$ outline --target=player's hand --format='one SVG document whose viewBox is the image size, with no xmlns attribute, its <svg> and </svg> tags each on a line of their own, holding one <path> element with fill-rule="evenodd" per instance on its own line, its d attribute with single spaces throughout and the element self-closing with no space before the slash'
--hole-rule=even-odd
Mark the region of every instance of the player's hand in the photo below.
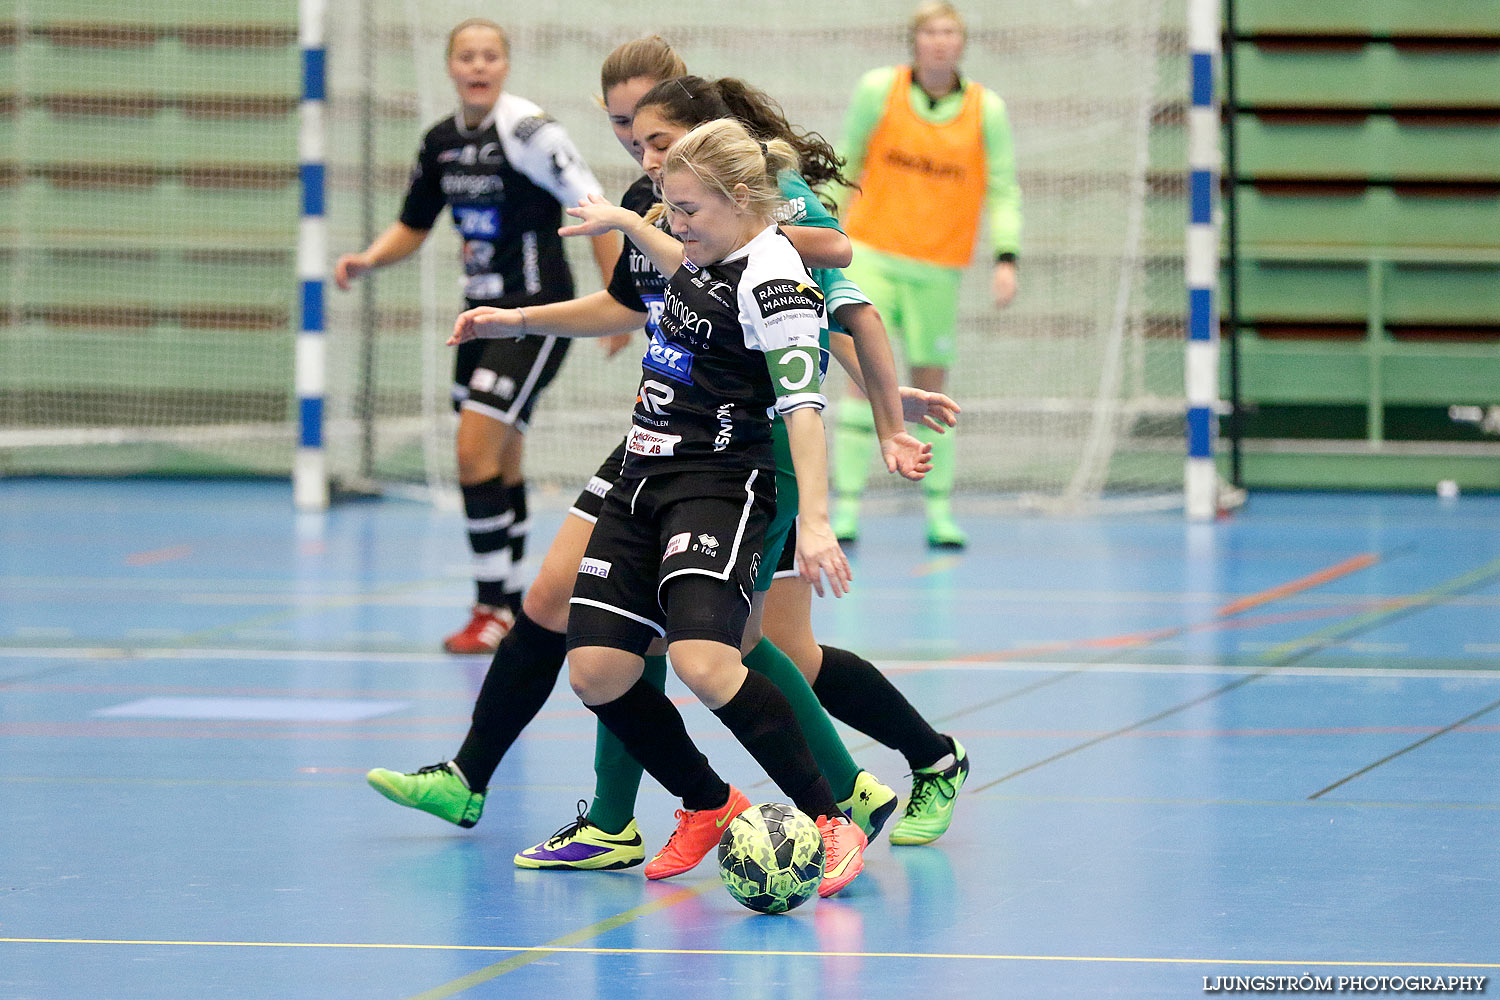
<svg viewBox="0 0 1500 1000">
<path fill-rule="evenodd" d="M 559 228 L 558 233 L 562 236 L 599 236 L 616 229 L 622 230 L 634 222 L 639 222 L 641 217 L 634 212 L 613 204 L 601 196 L 590 194 L 582 198 L 577 206 L 566 208 L 566 214 L 583 221 Z"/>
<path fill-rule="evenodd" d="M 924 390 L 908 386 L 900 386 L 899 391 L 902 403 L 904 422 L 919 423 L 940 433 L 945 433 L 947 428 L 957 426 L 957 415 L 962 411 L 957 403 L 943 393 Z"/>
<path fill-rule="evenodd" d="M 992 291 L 995 304 L 997 308 L 1006 308 L 1014 298 L 1018 287 L 1018 270 L 1015 262 L 1003 261 L 996 264 L 992 280 Z"/>
<path fill-rule="evenodd" d="M 463 312 L 457 317 L 453 332 L 446 342 L 448 346 L 454 346 L 475 339 L 518 339 L 526 334 L 521 310 L 490 307 L 476 307 Z"/>
<path fill-rule="evenodd" d="M 799 575 L 812 586 L 819 597 L 824 596 L 823 579 L 825 574 L 834 597 L 841 597 L 849 591 L 852 575 L 847 558 L 840 547 L 825 516 L 819 523 L 803 518 L 798 524 L 796 559 Z"/>
<path fill-rule="evenodd" d="M 880 449 L 888 472 L 898 473 L 907 479 L 915 481 L 922 479 L 932 469 L 931 456 L 932 447 L 930 443 L 920 441 L 904 430 L 880 441 Z"/>
<path fill-rule="evenodd" d="M 334 279 L 337 286 L 340 290 L 347 291 L 354 280 L 373 269 L 373 265 L 369 260 L 367 256 L 361 253 L 349 253 L 339 257 L 334 268 Z"/>
<path fill-rule="evenodd" d="M 611 335 L 600 338 L 601 345 L 604 350 L 606 358 L 611 358 L 630 345 L 634 337 L 633 333 L 626 333 Z"/>
</svg>

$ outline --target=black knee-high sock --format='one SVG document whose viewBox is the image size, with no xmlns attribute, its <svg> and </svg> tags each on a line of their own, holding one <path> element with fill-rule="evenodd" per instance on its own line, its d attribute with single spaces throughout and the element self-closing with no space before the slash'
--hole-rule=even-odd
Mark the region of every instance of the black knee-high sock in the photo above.
<svg viewBox="0 0 1500 1000">
<path fill-rule="evenodd" d="M 541 627 L 522 612 L 497 648 L 475 704 L 470 730 L 454 759 L 474 791 L 485 789 L 504 754 L 546 701 L 554 686 L 566 655 L 565 635 Z"/>
<path fill-rule="evenodd" d="M 826 778 L 819 772 L 788 700 L 774 684 L 762 675 L 750 670 L 742 687 L 729 702 L 714 712 L 797 807 L 811 817 L 841 815 Z"/>
<path fill-rule="evenodd" d="M 812 687 L 820 702 L 832 716 L 904 755 L 913 769 L 929 766 L 953 750 L 949 740 L 935 731 L 910 703 L 874 665 L 850 651 L 821 645 L 823 653 L 822 667 Z"/>
<path fill-rule="evenodd" d="M 509 528 L 510 576 L 505 587 L 503 602 L 513 613 L 520 614 L 522 603 L 522 590 L 520 578 L 520 571 L 525 555 L 527 533 L 529 529 L 526 485 L 524 481 L 509 486 L 509 505 L 514 516 Z"/>
<path fill-rule="evenodd" d="M 515 518 L 511 489 L 496 477 L 483 482 L 461 487 L 467 525 L 468 538 L 474 558 L 477 603 L 497 607 L 506 605 L 505 596 L 511 572 L 511 528 Z"/>
<path fill-rule="evenodd" d="M 688 810 L 716 809 L 725 805 L 729 795 L 729 786 L 712 768 L 687 734 L 681 716 L 665 694 L 642 678 L 617 700 L 588 707 L 642 766 L 671 793 L 681 799 Z"/>
</svg>

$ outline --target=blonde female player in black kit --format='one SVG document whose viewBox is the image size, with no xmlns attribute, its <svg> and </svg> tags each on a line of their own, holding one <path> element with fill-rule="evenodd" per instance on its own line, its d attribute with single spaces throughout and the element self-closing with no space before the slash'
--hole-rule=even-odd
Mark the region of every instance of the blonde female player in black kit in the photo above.
<svg viewBox="0 0 1500 1000">
<path fill-rule="evenodd" d="M 582 219 L 585 230 L 621 229 L 669 277 L 653 348 L 647 352 L 620 476 L 607 494 L 573 587 L 567 637 L 570 683 L 583 701 L 648 771 L 683 802 L 677 830 L 657 860 L 676 850 L 689 869 L 717 842 L 727 821 L 750 805 L 745 796 L 722 780 L 688 737 L 680 715 L 662 691 L 643 678 L 643 654 L 656 636 L 666 638 L 673 668 L 688 687 L 716 714 L 799 808 L 817 821 L 827 853 L 820 895 L 833 895 L 862 871 L 865 835 L 838 807 L 826 778 L 819 772 L 786 698 L 767 678 L 744 667 L 739 653 L 766 530 L 777 503 L 770 412 L 781 414 L 800 487 L 797 562 L 804 579 L 841 597 L 850 583 L 849 567 L 828 522 L 819 340 L 825 316 L 822 295 L 772 218 L 782 203 L 776 176 L 798 162 L 788 143 L 755 141 L 738 121 L 720 120 L 699 126 L 672 146 L 661 169 L 662 198 L 677 242 L 629 210 L 591 199 L 568 212 Z"/>
<path fill-rule="evenodd" d="M 766 634 L 799 650 L 794 662 L 764 638 L 745 653 L 744 664 L 768 676 L 790 699 L 812 751 L 846 813 L 872 838 L 895 797 L 853 762 L 817 702 L 841 719 L 904 753 L 914 770 L 913 796 L 892 843 L 927 843 L 943 834 L 952 812 L 953 775 L 944 770 L 968 765 L 961 749 L 934 731 L 874 667 L 852 652 L 818 645 L 808 625 L 810 586 L 779 573 L 766 604 Z M 622 463 L 623 442 L 582 491 L 549 549 L 516 624 L 499 648 L 474 707 L 472 724 L 455 758 L 408 774 L 377 768 L 369 773 L 370 785 L 399 804 L 427 811 L 459 826 L 472 827 L 482 815 L 489 778 L 510 746 L 550 693 L 563 660 L 568 603 L 593 523 Z M 791 136 L 810 175 L 835 177 L 838 169 L 811 137 L 799 138 L 766 95 L 735 81 L 710 82 L 684 76 L 681 61 L 666 42 L 654 35 L 620 45 L 601 67 L 602 102 L 622 147 L 658 177 L 666 134 L 677 138 L 701 121 L 732 114 L 763 136 Z M 594 798 L 574 821 L 544 841 L 515 855 L 519 867 L 558 870 L 627 868 L 643 863 L 646 852 L 633 813 L 641 769 L 602 725 L 596 745 Z M 891 407 L 889 455 L 906 478 L 920 478 L 920 447 L 900 431 L 901 419 L 951 426 L 956 408 L 948 397 L 895 386 L 893 361 L 875 311 L 856 293 L 841 306 L 838 274 L 830 281 L 813 272 L 828 290 L 827 310 L 858 326 L 857 348 L 872 399 Z M 525 311 L 529 330 L 577 334 L 646 325 L 653 333 L 666 280 L 639 249 L 629 242 L 607 292 Z M 828 236 L 842 237 L 831 217 L 815 218 L 816 197 L 794 171 L 779 178 L 788 209 L 801 202 L 807 215 L 781 213 L 785 232 L 806 261 L 835 257 L 841 248 Z M 495 336 L 484 328 L 521 324 L 520 310 L 477 309 L 464 314 L 469 335 Z M 656 202 L 651 179 L 644 175 L 626 194 L 621 204 L 643 215 Z M 778 489 L 790 496 L 796 488 L 783 431 L 777 435 Z M 793 509 L 773 520 L 758 592 L 769 586 L 775 528 L 797 512 Z M 660 687 L 667 671 L 665 656 L 646 656 L 646 677 Z M 640 107 L 657 109 L 654 119 L 636 142 L 633 119 Z M 669 877 L 686 869 L 654 860 L 646 869 L 647 878 Z M 939 761 L 952 748 L 960 759 L 958 766 Z"/>
<path fill-rule="evenodd" d="M 459 110 L 426 132 L 399 219 L 360 253 L 344 254 L 335 265 L 335 280 L 341 289 L 368 271 L 400 261 L 419 249 L 446 204 L 463 241 L 464 289 L 468 305 L 525 306 L 571 299 L 574 285 L 557 231 L 563 207 L 601 189 L 563 128 L 534 104 L 502 90 L 509 71 L 509 41 L 501 26 L 479 17 L 461 22 L 449 33 L 448 70 L 460 100 Z M 520 583 L 515 577 L 524 553 L 528 506 L 522 468 L 524 435 L 535 404 L 560 367 L 570 342 L 551 337 L 462 345 L 456 355 L 453 396 L 460 414 L 457 438 L 458 470 L 476 576 L 476 601 L 467 625 L 443 641 L 449 653 L 491 653 L 520 610 Z M 611 234 L 594 240 L 594 255 L 606 284 L 620 249 L 619 237 Z"/>
</svg>

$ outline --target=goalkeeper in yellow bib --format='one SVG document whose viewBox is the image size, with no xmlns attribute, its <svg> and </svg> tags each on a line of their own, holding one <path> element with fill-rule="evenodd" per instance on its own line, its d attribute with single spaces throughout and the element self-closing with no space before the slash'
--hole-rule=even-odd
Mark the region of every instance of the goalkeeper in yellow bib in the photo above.
<svg viewBox="0 0 1500 1000">
<path fill-rule="evenodd" d="M 1008 306 L 1016 292 L 1021 212 L 1008 119 L 1002 99 L 979 84 L 962 78 L 957 68 L 965 45 L 965 25 L 955 6 L 946 2 L 924 2 L 911 19 L 912 64 L 873 70 L 860 79 L 847 113 L 843 148 L 848 176 L 857 178 L 858 188 L 845 194 L 845 228 L 854 244 L 854 262 L 846 271 L 868 295 L 904 347 L 912 386 L 940 392 L 954 362 L 959 282 L 973 255 L 983 213 L 987 212 L 995 251 L 991 291 L 996 308 Z M 852 385 L 836 416 L 834 483 L 837 496 L 832 524 L 839 541 L 856 541 L 860 497 L 865 485 L 876 437 L 870 406 Z M 923 481 L 928 545 L 935 548 L 963 549 L 968 539 L 952 516 L 950 498 L 955 478 L 953 435 L 917 430 L 932 446 L 932 470 Z"/>
</svg>

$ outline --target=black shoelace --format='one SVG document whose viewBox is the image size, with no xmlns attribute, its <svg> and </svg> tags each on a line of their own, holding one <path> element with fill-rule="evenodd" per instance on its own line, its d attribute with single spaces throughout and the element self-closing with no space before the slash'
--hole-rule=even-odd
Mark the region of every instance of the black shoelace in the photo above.
<svg viewBox="0 0 1500 1000">
<path fill-rule="evenodd" d="M 587 817 L 587 802 L 583 800 L 578 800 L 576 807 L 578 813 L 575 821 L 557 830 L 545 843 L 552 844 L 571 839 L 587 826 L 592 825 Z"/>
</svg>

